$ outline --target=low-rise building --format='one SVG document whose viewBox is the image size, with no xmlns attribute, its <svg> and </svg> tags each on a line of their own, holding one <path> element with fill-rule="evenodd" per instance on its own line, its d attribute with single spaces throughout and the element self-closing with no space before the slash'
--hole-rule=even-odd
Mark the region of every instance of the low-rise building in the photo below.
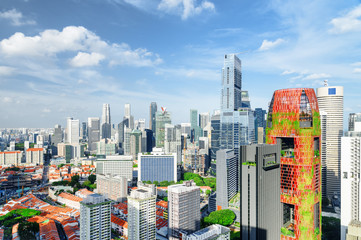
<svg viewBox="0 0 361 240">
<path fill-rule="evenodd" d="M 59 203 L 64 204 L 69 207 L 76 209 L 80 209 L 80 203 L 83 199 L 72 194 L 65 192 L 63 192 L 58 195 L 57 200 Z"/>
<path fill-rule="evenodd" d="M 200 230 L 192 234 L 187 234 L 186 232 L 182 233 L 180 240 L 210 240 L 208 239 L 217 240 L 230 240 L 230 229 L 226 227 L 216 224 L 215 224 Z"/>
</svg>

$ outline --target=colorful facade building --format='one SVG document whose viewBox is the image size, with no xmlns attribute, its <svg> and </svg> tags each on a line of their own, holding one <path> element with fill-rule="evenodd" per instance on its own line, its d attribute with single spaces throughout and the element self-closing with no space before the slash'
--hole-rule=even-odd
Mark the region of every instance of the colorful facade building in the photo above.
<svg viewBox="0 0 361 240">
<path fill-rule="evenodd" d="M 275 91 L 269 108 L 269 112 L 267 122 L 267 143 L 272 144 L 281 143 L 281 193 L 282 217 L 281 240 L 296 239 L 321 239 L 321 171 L 320 148 L 320 116 L 318 106 L 317 98 L 313 89 L 301 88 L 296 89 L 285 89 Z"/>
</svg>

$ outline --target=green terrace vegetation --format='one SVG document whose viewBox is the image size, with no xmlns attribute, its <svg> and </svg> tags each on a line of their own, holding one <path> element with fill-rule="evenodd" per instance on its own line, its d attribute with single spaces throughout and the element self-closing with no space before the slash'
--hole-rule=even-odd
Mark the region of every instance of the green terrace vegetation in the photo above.
<svg viewBox="0 0 361 240">
<path fill-rule="evenodd" d="M 230 239 L 233 240 L 241 240 L 241 236 L 240 231 L 231 231 L 230 235 Z"/>
<path fill-rule="evenodd" d="M 143 181 L 143 183 L 150 184 L 154 184 L 157 186 L 161 187 L 165 187 L 176 184 L 182 184 L 184 180 L 185 181 L 192 180 L 196 183 L 197 186 L 209 186 L 214 192 L 216 188 L 216 178 L 204 178 L 197 174 L 186 172 L 188 173 L 184 173 L 183 180 L 177 181 L 179 182 L 169 181 L 164 181 L 160 182 L 156 181 L 153 182 L 149 181 Z M 208 192 L 209 194 L 211 193 L 209 192 Z"/>
<path fill-rule="evenodd" d="M 204 225 L 208 226 L 214 224 L 219 224 L 224 226 L 228 226 L 231 225 L 236 217 L 234 212 L 228 209 L 223 209 L 225 210 L 220 210 L 212 212 L 209 216 L 204 218 L 203 221 L 204 221 Z"/>
<path fill-rule="evenodd" d="M 20 239 L 36 239 L 36 234 L 39 230 L 39 225 L 38 223 L 34 223 L 28 222 L 25 220 L 34 216 L 42 214 L 41 213 L 41 212 L 36 210 L 30 209 L 16 209 L 18 210 L 13 210 L 8 213 L 5 215 L 0 217 L 0 225 L 5 228 L 4 235 L 4 239 L 12 239 L 12 229 L 13 225 L 19 223 L 19 227 L 18 230 L 20 237 Z"/>
<path fill-rule="evenodd" d="M 286 236 L 294 237 L 295 236 L 294 232 L 284 227 L 281 228 L 281 233 Z"/>
<path fill-rule="evenodd" d="M 256 166 L 256 162 L 244 161 L 246 162 L 242 162 L 242 165 L 255 166 Z"/>
<path fill-rule="evenodd" d="M 15 150 L 24 151 L 24 143 L 16 143 L 15 146 Z M 35 143 L 30 143 L 29 146 L 30 148 L 34 148 Z"/>
<path fill-rule="evenodd" d="M 9 167 L 11 168 L 7 168 L 6 167 L 5 172 L 8 171 L 18 171 L 21 169 L 17 167 Z"/>
</svg>

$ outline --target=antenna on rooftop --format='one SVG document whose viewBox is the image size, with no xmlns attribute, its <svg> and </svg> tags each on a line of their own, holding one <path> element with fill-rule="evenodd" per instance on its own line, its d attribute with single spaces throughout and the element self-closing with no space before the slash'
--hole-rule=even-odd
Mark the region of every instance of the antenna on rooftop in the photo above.
<svg viewBox="0 0 361 240">
<path fill-rule="evenodd" d="M 327 87 L 328 87 L 328 80 L 324 80 L 324 86 Z"/>
</svg>

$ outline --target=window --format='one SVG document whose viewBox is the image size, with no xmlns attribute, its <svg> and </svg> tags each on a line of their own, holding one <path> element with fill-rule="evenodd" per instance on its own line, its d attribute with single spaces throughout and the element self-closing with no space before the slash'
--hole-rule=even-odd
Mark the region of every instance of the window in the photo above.
<svg viewBox="0 0 361 240">
<path fill-rule="evenodd" d="M 344 179 L 348 179 L 348 173 L 347 172 L 343 172 L 343 177 Z"/>
<path fill-rule="evenodd" d="M 336 88 L 329 88 L 328 91 L 328 95 L 336 95 Z"/>
</svg>

